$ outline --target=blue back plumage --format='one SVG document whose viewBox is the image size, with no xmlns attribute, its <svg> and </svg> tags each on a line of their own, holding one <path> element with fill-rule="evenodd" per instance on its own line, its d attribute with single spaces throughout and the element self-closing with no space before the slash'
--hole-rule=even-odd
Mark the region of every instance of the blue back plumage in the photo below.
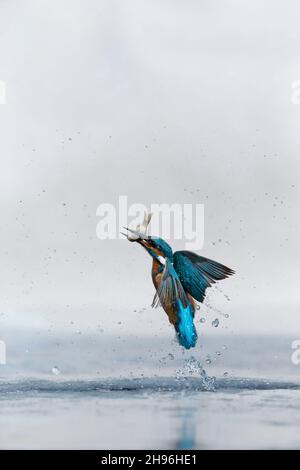
<svg viewBox="0 0 300 470">
<path fill-rule="evenodd" d="M 194 309 L 182 285 L 177 273 L 174 268 L 172 262 L 168 259 L 166 259 L 166 263 L 162 275 L 162 277 L 152 304 L 153 306 L 157 306 L 161 304 L 167 313 L 169 312 L 170 306 L 172 306 L 172 313 L 175 313 L 176 321 L 172 320 L 174 325 L 179 343 L 187 349 L 195 346 L 197 339 L 197 335 L 195 327 L 193 323 Z"/>
<path fill-rule="evenodd" d="M 177 299 L 177 321 L 175 325 L 175 328 L 177 335 L 178 340 L 181 345 L 187 349 L 195 346 L 197 341 L 197 333 L 193 321 L 193 312 L 190 303 L 185 307 L 183 306 L 181 301 Z"/>
</svg>

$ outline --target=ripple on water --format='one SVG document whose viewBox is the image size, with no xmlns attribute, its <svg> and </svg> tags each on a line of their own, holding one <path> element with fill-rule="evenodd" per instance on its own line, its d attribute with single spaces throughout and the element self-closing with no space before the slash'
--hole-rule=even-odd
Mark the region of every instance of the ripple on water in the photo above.
<svg viewBox="0 0 300 470">
<path fill-rule="evenodd" d="M 294 382 L 277 381 L 264 379 L 229 377 L 216 378 L 207 376 L 206 373 L 196 377 L 192 376 L 162 377 L 122 378 L 95 380 L 75 380 L 65 381 L 57 379 L 49 380 L 0 381 L 0 397 L 5 398 L 9 394 L 24 394 L 33 392 L 46 393 L 67 393 L 86 392 L 84 393 L 107 391 L 127 391 L 137 392 L 146 390 L 155 392 L 187 390 L 196 391 L 212 391 L 216 392 L 221 391 L 266 390 L 291 390 L 300 389 L 300 383 Z"/>
</svg>

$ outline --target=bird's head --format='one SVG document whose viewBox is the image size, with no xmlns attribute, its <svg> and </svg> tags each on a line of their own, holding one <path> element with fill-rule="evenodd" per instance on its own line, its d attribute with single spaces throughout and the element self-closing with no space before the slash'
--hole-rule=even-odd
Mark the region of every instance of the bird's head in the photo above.
<svg viewBox="0 0 300 470">
<path fill-rule="evenodd" d="M 131 234 L 124 234 L 129 241 L 138 243 L 145 248 L 148 253 L 155 259 L 160 262 L 161 258 L 168 259 L 171 261 L 173 260 L 173 253 L 170 245 L 161 238 L 154 236 L 149 236 L 134 230 L 127 228 L 125 229 Z"/>
</svg>

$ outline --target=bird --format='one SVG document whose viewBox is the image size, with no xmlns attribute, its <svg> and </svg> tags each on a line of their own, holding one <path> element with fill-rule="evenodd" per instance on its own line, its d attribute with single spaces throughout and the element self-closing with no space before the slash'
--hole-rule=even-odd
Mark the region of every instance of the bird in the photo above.
<svg viewBox="0 0 300 470">
<path fill-rule="evenodd" d="M 143 223 L 138 226 L 136 230 L 126 227 L 127 233 L 122 233 L 131 242 L 135 242 L 142 246 L 152 258 L 152 279 L 156 292 L 152 303 L 152 307 L 162 306 L 168 317 L 170 323 L 174 326 L 178 343 L 187 350 L 196 346 L 198 336 L 194 321 L 197 302 L 201 303 L 205 300 L 206 289 L 216 282 L 224 279 L 235 273 L 235 271 L 220 263 L 186 250 L 173 252 L 171 247 L 163 238 L 147 235 L 147 229 L 152 215 L 145 214 Z"/>
</svg>

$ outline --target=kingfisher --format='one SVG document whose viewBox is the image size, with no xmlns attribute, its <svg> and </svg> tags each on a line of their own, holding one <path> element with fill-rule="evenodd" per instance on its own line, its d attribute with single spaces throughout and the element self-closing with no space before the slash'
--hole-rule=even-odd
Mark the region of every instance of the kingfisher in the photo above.
<svg viewBox="0 0 300 470">
<path fill-rule="evenodd" d="M 145 214 L 143 223 L 138 226 L 136 230 L 125 227 L 128 233 L 124 234 L 130 242 L 135 242 L 142 246 L 152 258 L 152 279 L 156 292 L 152 303 L 152 307 L 162 306 L 168 317 L 170 323 L 174 326 L 177 339 L 180 345 L 187 349 L 195 347 L 197 340 L 197 332 L 194 323 L 194 317 L 197 304 L 196 302 L 203 303 L 205 297 L 206 289 L 216 282 L 224 279 L 235 273 L 233 270 L 220 263 L 204 257 L 190 251 L 177 251 L 173 253 L 171 246 L 164 240 L 160 237 L 147 235 L 147 228 L 151 218 L 151 214 Z"/>
</svg>

